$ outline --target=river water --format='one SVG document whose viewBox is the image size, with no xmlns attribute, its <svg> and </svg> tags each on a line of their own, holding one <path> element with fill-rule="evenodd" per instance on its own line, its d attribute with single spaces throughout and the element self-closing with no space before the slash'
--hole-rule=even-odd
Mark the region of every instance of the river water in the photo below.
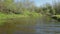
<svg viewBox="0 0 60 34">
<path fill-rule="evenodd" d="M 2 30 L 2 32 L 1 32 L 2 34 L 60 34 L 60 24 L 55 24 L 55 21 L 52 21 L 48 23 L 45 23 L 46 22 L 44 19 L 44 18 L 42 19 L 41 18 L 37 18 L 36 20 L 31 19 L 31 20 L 26 20 L 24 21 L 24 20 L 22 20 L 23 21 L 22 23 L 15 22 L 15 24 L 12 23 L 12 25 L 9 23 L 10 24 L 0 27 L 1 29 L 0 30 Z M 25 22 L 26 21 L 28 25 L 23 25 L 26 24 L 26 23 L 23 24 L 23 22 Z M 33 25 L 33 22 L 35 22 L 35 24 Z M 18 23 L 17 25 L 16 23 Z M 22 26 L 21 24 L 23 24 Z M 10 21 L 11 22 L 11 20 Z M 14 21 L 16 21 L 14 20 Z M 13 21 L 12 21 L 13 22 Z M 29 22 L 29 23 L 28 22 Z M 30 25 L 29 25 L 30 24 Z"/>
</svg>

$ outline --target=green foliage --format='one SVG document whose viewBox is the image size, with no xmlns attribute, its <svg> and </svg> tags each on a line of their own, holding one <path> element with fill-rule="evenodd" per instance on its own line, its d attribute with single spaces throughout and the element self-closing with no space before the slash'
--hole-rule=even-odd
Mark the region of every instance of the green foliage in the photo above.
<svg viewBox="0 0 60 34">
<path fill-rule="evenodd" d="M 4 0 L 4 3 L 5 7 L 9 7 L 9 4 L 10 6 L 13 2 L 13 0 Z"/>
<path fill-rule="evenodd" d="M 60 2 L 55 2 L 53 6 L 54 10 L 55 10 L 56 14 L 60 14 Z"/>
<path fill-rule="evenodd" d="M 43 15 L 39 13 L 36 13 L 34 10 L 33 12 L 26 11 L 25 10 L 24 15 L 32 17 L 38 17 Z"/>
<path fill-rule="evenodd" d="M 45 4 L 44 6 L 41 7 L 36 7 L 35 4 L 33 1 L 31 2 L 29 0 L 23 1 L 24 2 L 20 1 L 20 2 L 14 3 L 14 0 L 4 0 L 4 2 L 0 2 L 0 6 L 1 8 L 0 9 L 2 9 L 2 11 L 0 10 L 0 19 L 11 19 L 11 18 L 20 18 L 23 17 L 24 18 L 28 17 L 28 18 L 34 18 L 34 17 L 43 17 L 45 15 L 49 14 L 49 15 L 54 15 L 57 16 L 58 18 L 60 18 L 60 15 L 55 15 L 55 14 L 60 14 L 60 8 L 59 8 L 60 7 L 60 2 L 58 2 L 57 4 L 54 5 L 53 3 L 53 6 L 47 3 L 47 4 Z M 2 20 L 2 21 L 0 20 L 0 23 L 3 24 L 5 22 L 5 20 Z M 47 21 L 51 19 L 48 15 L 46 19 L 47 19 Z M 21 12 L 21 14 L 15 14 L 15 13 L 20 13 Z M 3 12 L 2 14 L 1 12 Z M 8 13 L 7 15 L 6 13 Z M 10 13 L 10 12 L 12 12 Z M 1 5 L 2 5 L 2 6 Z M 45 17 L 46 17 L 46 16 Z M 2 23 L 3 22 L 3 23 Z"/>
</svg>

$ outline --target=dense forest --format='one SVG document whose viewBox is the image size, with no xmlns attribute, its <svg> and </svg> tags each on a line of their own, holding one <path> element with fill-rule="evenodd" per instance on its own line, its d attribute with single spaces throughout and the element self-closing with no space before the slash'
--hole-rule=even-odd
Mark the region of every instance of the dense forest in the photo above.
<svg viewBox="0 0 60 34">
<path fill-rule="evenodd" d="M 54 2 L 53 5 L 51 5 L 48 3 L 44 4 L 44 6 L 40 7 L 35 6 L 35 5 L 34 1 L 26 0 L 22 0 L 19 2 L 14 2 L 14 0 L 0 0 L 0 12 L 7 13 L 8 14 L 12 13 L 17 14 L 22 14 L 26 11 L 31 12 L 41 13 L 44 14 L 48 13 L 53 15 L 54 14 L 60 14 L 59 10 L 60 11 L 59 5 L 60 7 L 60 2 Z"/>
<path fill-rule="evenodd" d="M 7 13 L 8 14 L 12 13 L 17 14 L 23 14 L 23 12 L 28 11 L 29 12 L 33 12 L 45 14 L 47 13 L 52 14 L 60 14 L 59 9 L 60 11 L 59 5 L 60 7 L 60 2 L 54 2 L 53 5 L 51 5 L 48 3 L 45 4 L 41 7 L 37 7 L 34 2 L 35 1 L 26 0 L 22 0 L 19 2 L 14 2 L 14 0 L 0 0 L 0 12 Z"/>
</svg>

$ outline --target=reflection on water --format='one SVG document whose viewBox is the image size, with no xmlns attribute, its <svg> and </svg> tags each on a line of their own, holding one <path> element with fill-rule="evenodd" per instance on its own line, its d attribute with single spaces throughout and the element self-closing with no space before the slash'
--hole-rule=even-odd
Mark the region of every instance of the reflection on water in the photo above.
<svg viewBox="0 0 60 34">
<path fill-rule="evenodd" d="M 30 18 L 32 19 L 26 18 L 28 19 L 22 18 L 24 19 L 19 18 L 21 19 L 17 18 L 19 19 L 8 19 L 6 24 L 4 26 L 0 26 L 0 34 L 60 34 L 60 25 L 59 24 L 55 24 L 52 22 L 48 24 L 44 22 L 47 22 L 41 18 L 36 18 L 34 19 Z M 7 23 L 8 23 L 8 24 L 7 25 Z"/>
</svg>

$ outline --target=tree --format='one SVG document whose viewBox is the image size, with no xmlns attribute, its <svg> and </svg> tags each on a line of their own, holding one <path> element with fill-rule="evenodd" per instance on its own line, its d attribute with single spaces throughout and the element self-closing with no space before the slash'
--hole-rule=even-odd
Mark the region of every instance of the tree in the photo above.
<svg viewBox="0 0 60 34">
<path fill-rule="evenodd" d="M 33 12 L 34 6 L 35 8 L 34 1 L 26 0 L 21 0 L 22 6 L 23 8 L 28 9 L 32 9 Z"/>
<path fill-rule="evenodd" d="M 53 6 L 47 3 L 46 5 L 47 13 L 51 14 L 52 15 L 56 14 L 55 13 L 54 8 L 52 7 Z"/>
<path fill-rule="evenodd" d="M 1 6 L 2 12 L 3 12 L 7 13 L 11 11 L 8 11 L 13 8 L 12 5 L 13 7 L 14 0 L 3 0 L 2 2 L 1 0 L 2 8 Z"/>
<path fill-rule="evenodd" d="M 56 13 L 56 14 L 60 14 L 60 2 L 54 2 L 53 5 L 54 3 L 53 7 Z"/>
</svg>

